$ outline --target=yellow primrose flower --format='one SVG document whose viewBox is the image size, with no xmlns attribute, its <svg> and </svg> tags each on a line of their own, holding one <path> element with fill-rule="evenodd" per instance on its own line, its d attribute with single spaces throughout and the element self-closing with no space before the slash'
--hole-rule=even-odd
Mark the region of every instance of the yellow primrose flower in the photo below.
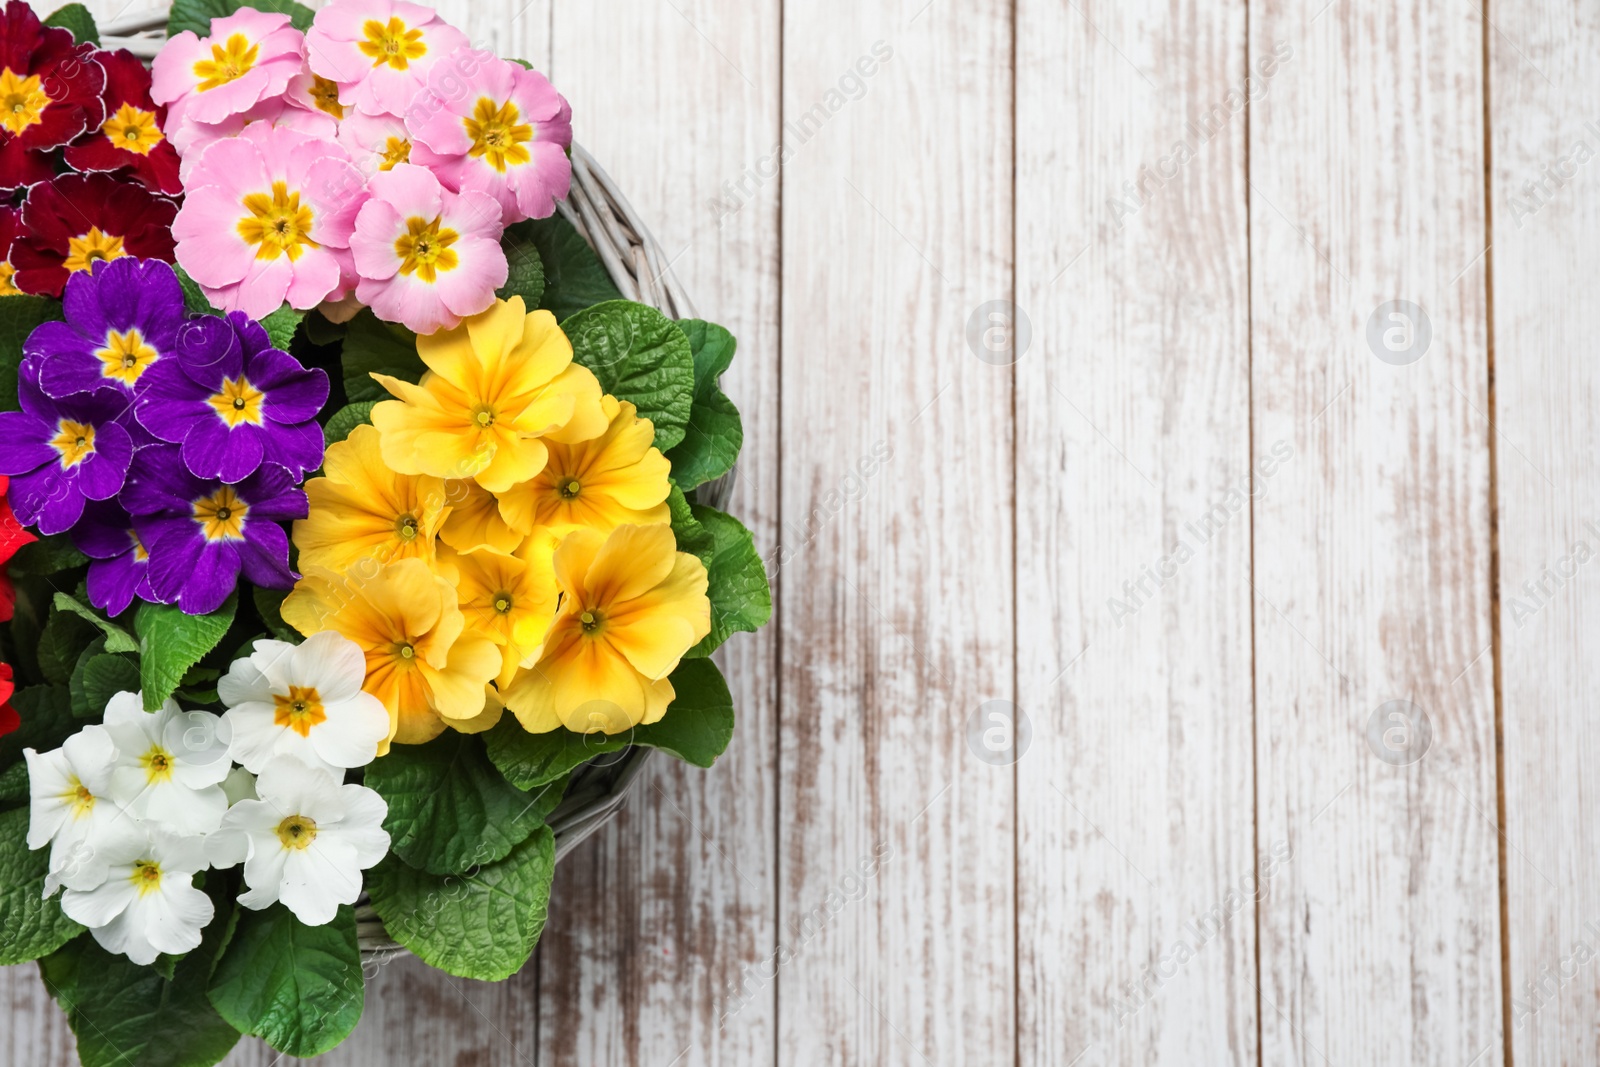
<svg viewBox="0 0 1600 1067">
<path fill-rule="evenodd" d="M 302 567 L 346 572 L 360 559 L 373 558 L 381 562 L 414 557 L 430 563 L 434 560 L 436 535 L 450 513 L 442 481 L 436 477 L 398 474 L 383 462 L 377 429 L 364 425 L 356 427 L 345 441 L 332 444 L 325 453 L 324 476 L 308 480 L 304 486 L 310 505 L 308 517 L 293 522 L 293 537 Z"/>
<path fill-rule="evenodd" d="M 669 525 L 622 525 L 607 535 L 583 528 L 566 535 L 553 557 L 553 567 L 562 602 L 534 664 L 520 672 L 505 692 L 505 703 L 529 732 L 543 733 L 561 726 L 580 732 L 620 733 L 636 725 L 659 720 L 676 694 L 668 678 L 683 655 L 710 631 L 706 568 L 696 557 L 678 551 Z"/>
<path fill-rule="evenodd" d="M 524 535 L 511 527 L 503 518 L 495 497 L 470 480 L 455 480 L 445 483 L 446 497 L 450 505 L 450 513 L 440 531 L 440 537 L 446 544 L 460 552 L 468 552 L 483 546 L 502 553 L 514 553 L 524 540 Z"/>
<path fill-rule="evenodd" d="M 669 523 L 670 462 L 653 446 L 654 432 L 652 421 L 637 417 L 635 405 L 606 394 L 601 401 L 610 426 L 595 439 L 569 444 L 550 441 L 546 466 L 538 475 L 499 494 L 500 512 L 512 527 L 525 533 L 543 527 L 559 534 L 584 526 L 605 533 L 621 525 Z"/>
<path fill-rule="evenodd" d="M 395 471 L 449 478 L 473 478 L 486 490 L 497 493 L 538 474 L 546 465 L 547 451 L 543 438 L 569 443 L 599 436 L 607 428 L 598 382 L 589 370 L 572 362 L 572 347 L 548 310 L 527 314 L 521 297 L 514 297 L 464 321 L 460 326 L 417 338 L 418 353 L 429 370 L 416 385 L 377 373 L 372 375 L 397 399 L 376 404 L 370 416 L 380 433 L 383 457 Z"/>
<path fill-rule="evenodd" d="M 529 537 L 514 555 L 483 548 L 461 554 L 445 547 L 440 553 L 439 570 L 456 589 L 468 629 L 487 636 L 499 645 L 502 661 L 496 684 L 503 688 L 510 683 L 522 660 L 537 651 L 554 617 L 559 596 L 551 564 L 556 541 L 547 535 Z"/>
<path fill-rule="evenodd" d="M 362 561 L 344 575 L 324 570 L 307 572 L 282 604 L 282 619 L 307 636 L 328 628 L 357 643 L 365 652 L 367 671 L 363 689 L 377 697 L 390 712 L 390 737 L 379 748 L 386 754 L 389 742 L 417 744 L 437 736 L 448 725 L 463 727 L 469 732 L 482 726 L 472 721 L 500 710 L 487 703 L 485 686 L 501 668 L 501 652 L 487 635 L 467 627 L 452 584 L 415 558 L 383 563 Z"/>
</svg>

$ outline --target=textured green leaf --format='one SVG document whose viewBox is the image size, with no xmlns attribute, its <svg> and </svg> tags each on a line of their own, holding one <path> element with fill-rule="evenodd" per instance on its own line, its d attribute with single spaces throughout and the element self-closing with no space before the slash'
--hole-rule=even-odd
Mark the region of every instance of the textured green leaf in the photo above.
<svg viewBox="0 0 1600 1067">
<path fill-rule="evenodd" d="M 538 734 L 528 733 L 514 717 L 508 714 L 502 721 L 484 735 L 490 759 L 506 778 L 520 788 L 534 790 L 560 781 L 577 767 L 595 757 L 625 749 L 633 741 L 630 734 L 581 734 L 561 728 Z"/>
<path fill-rule="evenodd" d="M 19 761 L 0 773 L 0 806 L 12 806 L 19 803 L 27 805 L 29 801 L 29 776 L 27 764 Z"/>
<path fill-rule="evenodd" d="M 146 710 L 157 710 L 177 688 L 187 671 L 219 643 L 233 622 L 237 606 L 237 593 L 233 593 L 216 612 L 201 616 L 184 614 L 176 605 L 141 603 L 134 622 L 140 643 L 141 689 Z"/>
<path fill-rule="evenodd" d="M 301 643 L 304 637 L 283 621 L 281 614 L 281 606 L 288 594 L 285 590 L 270 590 L 255 586 L 253 590 L 254 603 L 263 623 L 273 638 L 295 644 Z"/>
<path fill-rule="evenodd" d="M 99 33 L 92 15 L 82 3 L 71 3 L 56 10 L 43 21 L 45 26 L 65 28 L 73 34 L 75 40 L 80 43 L 100 44 Z"/>
<path fill-rule="evenodd" d="M 277 1051 L 301 1058 L 319 1055 L 338 1045 L 357 1026 L 364 1007 L 364 986 L 354 909 L 344 905 L 331 923 L 313 928 L 302 923 L 280 903 L 260 912 L 240 909 L 230 942 L 218 962 L 211 981 L 210 1000 L 221 1016 L 241 1032 L 262 1038 Z"/>
<path fill-rule="evenodd" d="M 662 312 L 643 304 L 620 300 L 597 305 L 574 315 L 560 324 L 573 346 L 575 361 L 594 372 L 603 390 L 634 404 L 640 416 L 653 420 L 656 446 L 665 452 L 682 440 L 694 397 L 694 362 L 688 339 Z"/>
<path fill-rule="evenodd" d="M 676 695 L 663 717 L 658 722 L 635 729 L 633 741 L 663 750 L 699 767 L 710 767 L 727 747 L 734 729 L 734 711 L 732 697 L 720 671 L 710 659 L 684 659 L 670 677 Z"/>
<path fill-rule="evenodd" d="M 134 638 L 124 629 L 108 620 L 96 610 L 66 594 L 57 592 L 52 602 L 57 610 L 75 613 L 88 621 L 101 630 L 105 636 L 105 651 L 116 653 L 138 651 L 138 645 Z"/>
<path fill-rule="evenodd" d="M 80 655 L 99 635 L 98 630 L 85 619 L 72 612 L 53 611 L 41 634 L 38 649 L 39 668 L 48 682 L 64 686 L 69 684 L 71 675 Z"/>
<path fill-rule="evenodd" d="M 8 573 L 14 578 L 25 576 L 50 576 L 88 563 L 88 558 L 73 545 L 65 533 L 42 538 L 22 546 L 7 564 Z"/>
<path fill-rule="evenodd" d="M 172 266 L 182 289 L 186 311 L 191 314 L 220 315 L 220 311 L 212 306 L 199 284 L 178 265 L 174 263 Z M 208 28 L 199 35 L 204 36 L 209 32 Z M 180 32 L 174 28 L 171 33 Z"/>
<path fill-rule="evenodd" d="M 734 356 L 736 343 L 731 333 L 721 326 L 698 320 L 680 320 L 676 324 L 689 340 L 693 356 L 695 380 L 694 397 L 683 440 L 667 453 L 675 482 L 686 489 L 692 489 L 725 473 L 733 467 L 743 443 L 742 421 L 736 406 L 721 390 L 719 380 Z"/>
<path fill-rule="evenodd" d="M 225 16 L 243 7 L 248 7 L 265 12 L 290 14 L 291 23 L 303 32 L 310 28 L 315 13 L 311 9 L 293 0 L 250 0 L 246 3 L 233 0 L 176 0 L 172 5 L 168 28 L 169 37 L 189 29 L 200 37 L 209 36 L 211 19 Z"/>
<path fill-rule="evenodd" d="M 35 328 L 44 322 L 63 319 L 61 302 L 44 296 L 15 295 L 0 299 L 0 410 L 18 410 L 17 370 L 21 360 L 23 343 Z"/>
<path fill-rule="evenodd" d="M 697 505 L 691 508 L 695 519 L 711 534 L 714 544 L 707 566 L 709 583 L 708 594 L 711 605 L 711 629 L 708 635 L 687 654 L 690 658 L 708 656 L 734 632 L 754 632 L 770 619 L 772 610 L 771 593 L 763 562 L 754 547 L 752 534 L 738 520 L 713 508 Z"/>
<path fill-rule="evenodd" d="M 505 980 L 527 963 L 544 927 L 554 866 L 554 838 L 550 828 L 542 826 L 501 860 L 461 875 L 436 876 L 414 869 L 392 854 L 369 873 L 367 887 L 373 904 L 390 935 L 425 962 L 455 976 L 490 981 Z"/>
<path fill-rule="evenodd" d="M 531 311 L 539 307 L 545 290 L 544 270 L 538 249 L 530 229 L 531 223 L 520 223 L 507 229 L 502 240 L 502 247 L 508 262 L 508 280 L 496 293 L 500 299 L 507 300 L 514 296 L 521 296 L 527 310 Z"/>
<path fill-rule="evenodd" d="M 83 927 L 61 913 L 59 893 L 49 899 L 43 899 L 43 886 L 48 868 L 49 847 L 30 852 L 26 843 L 30 812 L 24 807 L 0 813 L 0 965 L 12 965 L 31 961 L 52 953 L 83 931 Z"/>
<path fill-rule="evenodd" d="M 344 384 L 347 399 L 352 405 L 360 401 L 378 401 L 391 398 L 386 389 L 369 376 L 374 372 L 416 383 L 427 369 L 417 352 L 415 335 L 401 325 L 380 321 L 370 309 L 364 309 L 349 322 L 342 351 Z"/>
<path fill-rule="evenodd" d="M 541 257 L 544 290 L 538 306 L 551 311 L 559 321 L 596 304 L 622 298 L 604 265 L 587 241 L 564 217 L 558 213 L 545 219 L 527 222 L 518 227 L 519 234 L 532 240 Z"/>
<path fill-rule="evenodd" d="M 73 714 L 80 718 L 99 722 L 111 697 L 120 692 L 138 692 L 140 688 L 140 676 L 137 661 L 125 656 L 98 652 L 91 646 L 74 671 L 70 685 Z"/>
<path fill-rule="evenodd" d="M 509 783 L 488 759 L 481 738 L 449 730 L 424 745 L 395 745 L 388 755 L 368 765 L 364 784 L 380 793 L 389 806 L 384 826 L 391 836 L 391 850 L 409 865 L 434 874 L 451 874 L 500 860 L 543 823 L 543 816 L 536 811 L 537 798 Z"/>
<path fill-rule="evenodd" d="M 378 401 L 368 400 L 346 405 L 329 418 L 324 427 L 325 441 L 330 446 L 337 442 L 345 440 L 357 426 L 370 423 L 370 411 Z"/>
<path fill-rule="evenodd" d="M 65 686 L 37 685 L 15 691 L 10 702 L 20 719 L 20 728 L 0 739 L 0 766 L 8 766 L 21 760 L 23 748 L 33 748 L 40 752 L 55 749 L 82 726 L 71 714 L 69 691 Z"/>
<path fill-rule="evenodd" d="M 670 521 L 679 551 L 693 554 L 709 567 L 715 543 L 713 536 L 694 516 L 692 508 L 681 489 L 674 483 L 671 487 L 667 501 L 671 515 Z"/>
<path fill-rule="evenodd" d="M 300 324 L 305 316 L 305 312 L 296 310 L 286 303 L 259 320 L 268 334 L 273 346 L 281 350 L 287 351 Z"/>
</svg>

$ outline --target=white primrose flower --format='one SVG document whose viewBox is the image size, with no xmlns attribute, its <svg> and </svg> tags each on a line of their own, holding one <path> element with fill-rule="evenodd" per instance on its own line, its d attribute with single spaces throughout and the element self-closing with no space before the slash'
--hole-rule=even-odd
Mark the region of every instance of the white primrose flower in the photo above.
<svg viewBox="0 0 1600 1067">
<path fill-rule="evenodd" d="M 367 671 L 364 651 L 354 642 L 332 630 L 317 633 L 298 646 L 275 640 L 256 640 L 253 655 L 235 661 L 218 684 L 218 696 L 229 709 L 223 716 L 231 731 L 230 756 L 256 774 L 276 755 L 292 755 L 310 766 L 326 768 L 342 778 L 342 770 L 370 764 L 389 732 L 390 716 L 381 701 L 361 688 Z"/>
<path fill-rule="evenodd" d="M 179 834 L 205 834 L 216 828 L 229 804 L 221 786 L 232 766 L 227 756 L 228 728 L 217 716 L 201 711 L 183 711 L 170 698 L 159 711 L 145 712 L 140 694 L 120 692 L 108 702 L 104 725 L 117 749 L 116 764 L 111 776 L 111 796 L 137 818 L 154 821 Z"/>
<path fill-rule="evenodd" d="M 88 890 L 68 889 L 62 896 L 62 911 L 70 918 L 88 927 L 95 940 L 108 952 L 125 954 L 134 964 L 151 965 L 160 953 L 179 955 L 199 947 L 203 929 L 215 914 L 211 899 L 192 884 L 195 873 L 207 869 L 203 838 L 182 837 L 148 826 L 125 821 L 117 827 L 123 832 L 108 834 L 98 846 L 107 863 L 107 877 L 98 887 Z"/>
<path fill-rule="evenodd" d="M 377 864 L 389 850 L 390 836 L 381 828 L 388 807 L 378 793 L 360 785 L 343 784 L 325 768 L 309 766 L 293 756 L 276 756 L 264 766 L 255 784 L 261 800 L 242 800 L 226 812 L 221 827 L 206 839 L 206 852 L 213 866 L 223 869 L 244 862 L 244 879 L 249 888 L 239 899 L 248 909 L 261 910 L 280 900 L 301 922 L 314 927 L 332 921 L 340 904 L 354 904 L 362 889 L 362 871 Z"/>
<path fill-rule="evenodd" d="M 53 894 L 63 885 L 78 889 L 91 889 L 106 878 L 106 864 L 96 848 L 112 823 L 127 816 L 109 794 L 115 747 L 104 727 L 92 724 L 66 740 L 61 748 L 40 754 L 32 749 L 24 749 L 30 781 L 30 820 L 27 843 L 30 850 L 52 845 L 45 885 L 45 897 Z"/>
</svg>

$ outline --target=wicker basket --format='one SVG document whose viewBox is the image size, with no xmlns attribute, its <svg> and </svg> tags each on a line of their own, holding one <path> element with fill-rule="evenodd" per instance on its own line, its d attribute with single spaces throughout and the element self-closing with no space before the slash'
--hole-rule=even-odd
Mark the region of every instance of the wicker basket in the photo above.
<svg viewBox="0 0 1600 1067">
<path fill-rule="evenodd" d="M 653 306 L 673 318 L 694 317 L 695 312 L 655 239 L 615 183 L 586 150 L 574 142 L 571 152 L 573 170 L 570 194 L 557 208 L 593 247 L 619 290 L 626 298 Z M 564 798 L 547 820 L 555 836 L 555 856 L 558 861 L 617 814 L 651 749 L 631 747 L 599 756 L 573 771 Z M 163 10 L 110 21 L 100 28 L 102 48 L 124 48 L 147 61 L 154 57 L 166 38 L 167 15 Z M 364 895 L 356 909 L 359 942 L 365 959 L 384 959 L 407 951 L 387 935 L 381 920 Z M 731 492 L 737 470 L 697 489 L 697 500 L 722 509 Z"/>
</svg>

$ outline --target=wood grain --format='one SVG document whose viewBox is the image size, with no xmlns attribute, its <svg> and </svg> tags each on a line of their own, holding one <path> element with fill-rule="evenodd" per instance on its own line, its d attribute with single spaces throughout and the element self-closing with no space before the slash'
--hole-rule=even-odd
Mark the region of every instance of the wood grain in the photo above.
<svg viewBox="0 0 1600 1067">
<path fill-rule="evenodd" d="M 1492 6 L 1497 31 L 1491 33 L 1494 323 L 1498 486 L 1510 1032 L 1516 1067 L 1600 1063 L 1600 909 L 1600 800 L 1592 787 L 1600 749 L 1600 609 L 1595 593 L 1600 549 L 1600 464 L 1596 463 L 1600 376 L 1595 357 L 1596 305 L 1583 282 L 1600 266 L 1600 175 L 1594 159 L 1600 148 L 1600 117 L 1592 103 L 1600 83 L 1592 61 L 1600 36 L 1591 11 L 1548 3 Z"/>
<path fill-rule="evenodd" d="M 1142 3 L 1072 5 L 1026 0 L 1018 8 L 1017 138 L 1018 301 L 1031 324 L 1031 345 L 1017 360 L 1019 704 L 1032 723 L 1032 743 L 1018 764 L 1018 1020 L 1022 1064 L 1256 1064 L 1255 943 L 1250 597 L 1250 489 L 1248 291 L 1242 5 Z M 1255 450 L 1277 471 L 1267 441 Z"/>
<path fill-rule="evenodd" d="M 966 722 L 982 701 L 1013 699 L 1012 372 L 978 361 L 965 341 L 966 320 L 978 304 L 1011 295 L 1011 9 L 1005 1 L 868 6 L 829 0 L 784 8 L 784 117 L 791 157 L 783 174 L 783 396 L 781 626 L 782 650 L 778 1050 L 781 1065 L 994 1064 L 1014 1061 L 1013 776 L 977 760 L 965 745 Z"/>
<path fill-rule="evenodd" d="M 1292 64 L 1250 111 L 1253 439 L 1294 442 L 1296 457 L 1256 501 L 1254 558 L 1259 844 L 1287 840 L 1294 856 L 1260 911 L 1262 1064 L 1497 1064 L 1501 999 L 1490 573 L 1483 101 L 1483 29 L 1477 6 L 1421 0 L 1381 6 L 1348 1 L 1317 8 L 1251 0 L 1249 61 L 1292 47 Z M 1374 713 L 1395 699 L 1420 705 L 1432 726 L 1431 748 L 1407 766 L 1383 761 L 1420 751 L 1404 744 L 1404 724 L 1384 720 L 1368 739 Z M 1396 299 L 1421 305 L 1395 319 L 1382 306 Z M 1421 357 L 1402 366 L 1394 349 L 1412 351 L 1409 335 Z M 1423 320 L 1431 324 L 1431 343 L 1420 351 Z"/>
</svg>

